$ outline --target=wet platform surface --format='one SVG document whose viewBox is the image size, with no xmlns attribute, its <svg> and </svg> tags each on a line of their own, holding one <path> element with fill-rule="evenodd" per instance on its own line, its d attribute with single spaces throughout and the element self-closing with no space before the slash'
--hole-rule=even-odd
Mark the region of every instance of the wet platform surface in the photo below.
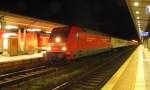
<svg viewBox="0 0 150 90">
<path fill-rule="evenodd" d="M 128 59 L 120 68 L 114 75 L 105 85 L 102 89 L 103 90 L 150 90 L 150 51 L 146 48 L 145 48 L 141 45 L 137 47 L 137 48 Z"/>
</svg>

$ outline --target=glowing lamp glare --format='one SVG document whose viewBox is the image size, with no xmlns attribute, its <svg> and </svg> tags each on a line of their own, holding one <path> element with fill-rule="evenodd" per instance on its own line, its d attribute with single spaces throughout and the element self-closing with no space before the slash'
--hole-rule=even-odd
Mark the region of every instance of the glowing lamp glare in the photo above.
<svg viewBox="0 0 150 90">
<path fill-rule="evenodd" d="M 47 47 L 47 51 L 50 51 L 51 49 L 51 47 Z"/>
<path fill-rule="evenodd" d="M 58 37 L 56 37 L 55 40 L 56 42 L 60 42 L 62 40 Z"/>
<path fill-rule="evenodd" d="M 66 47 L 62 47 L 62 50 L 65 51 L 66 51 Z"/>
</svg>

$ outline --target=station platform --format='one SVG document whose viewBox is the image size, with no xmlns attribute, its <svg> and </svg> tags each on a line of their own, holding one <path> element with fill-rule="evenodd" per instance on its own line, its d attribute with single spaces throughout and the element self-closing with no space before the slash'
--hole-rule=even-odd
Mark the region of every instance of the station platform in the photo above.
<svg viewBox="0 0 150 90">
<path fill-rule="evenodd" d="M 43 53 L 38 53 L 30 55 L 26 55 L 12 56 L 6 56 L 0 55 L 0 63 L 5 63 L 8 62 L 6 63 L 10 62 L 14 62 L 24 60 L 28 60 L 32 59 L 41 58 L 43 57 Z"/>
<path fill-rule="evenodd" d="M 150 90 L 150 51 L 142 45 L 139 45 L 137 48 L 128 59 L 119 69 L 112 77 L 103 87 L 101 90 Z"/>
</svg>

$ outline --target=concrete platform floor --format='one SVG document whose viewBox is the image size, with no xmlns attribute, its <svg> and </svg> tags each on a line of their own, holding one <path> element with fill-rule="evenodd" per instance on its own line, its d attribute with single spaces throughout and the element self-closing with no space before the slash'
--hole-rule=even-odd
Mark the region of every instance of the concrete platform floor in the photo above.
<svg viewBox="0 0 150 90">
<path fill-rule="evenodd" d="M 101 90 L 150 90 L 150 51 L 146 48 L 143 47 L 143 45 L 139 45 L 137 48 L 128 59 L 120 68 L 112 77 L 105 85 Z"/>
<path fill-rule="evenodd" d="M 27 60 L 39 58 L 43 57 L 43 53 L 37 53 L 35 54 L 30 55 L 26 55 L 12 56 L 6 56 L 0 55 L 0 63 L 14 62 L 16 61 Z"/>
</svg>

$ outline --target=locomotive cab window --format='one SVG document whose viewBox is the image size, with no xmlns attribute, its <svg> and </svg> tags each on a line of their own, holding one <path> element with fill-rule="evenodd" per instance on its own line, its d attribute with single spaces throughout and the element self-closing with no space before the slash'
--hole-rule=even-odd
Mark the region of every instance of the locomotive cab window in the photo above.
<svg viewBox="0 0 150 90">
<path fill-rule="evenodd" d="M 62 41 L 66 41 L 67 37 L 68 37 L 69 33 L 70 32 L 69 27 L 60 27 L 62 28 L 57 28 L 53 29 L 53 30 L 50 36 L 50 42 L 52 39 L 52 42 L 55 38 L 56 40 L 57 41 L 59 42 L 61 38 Z"/>
</svg>

